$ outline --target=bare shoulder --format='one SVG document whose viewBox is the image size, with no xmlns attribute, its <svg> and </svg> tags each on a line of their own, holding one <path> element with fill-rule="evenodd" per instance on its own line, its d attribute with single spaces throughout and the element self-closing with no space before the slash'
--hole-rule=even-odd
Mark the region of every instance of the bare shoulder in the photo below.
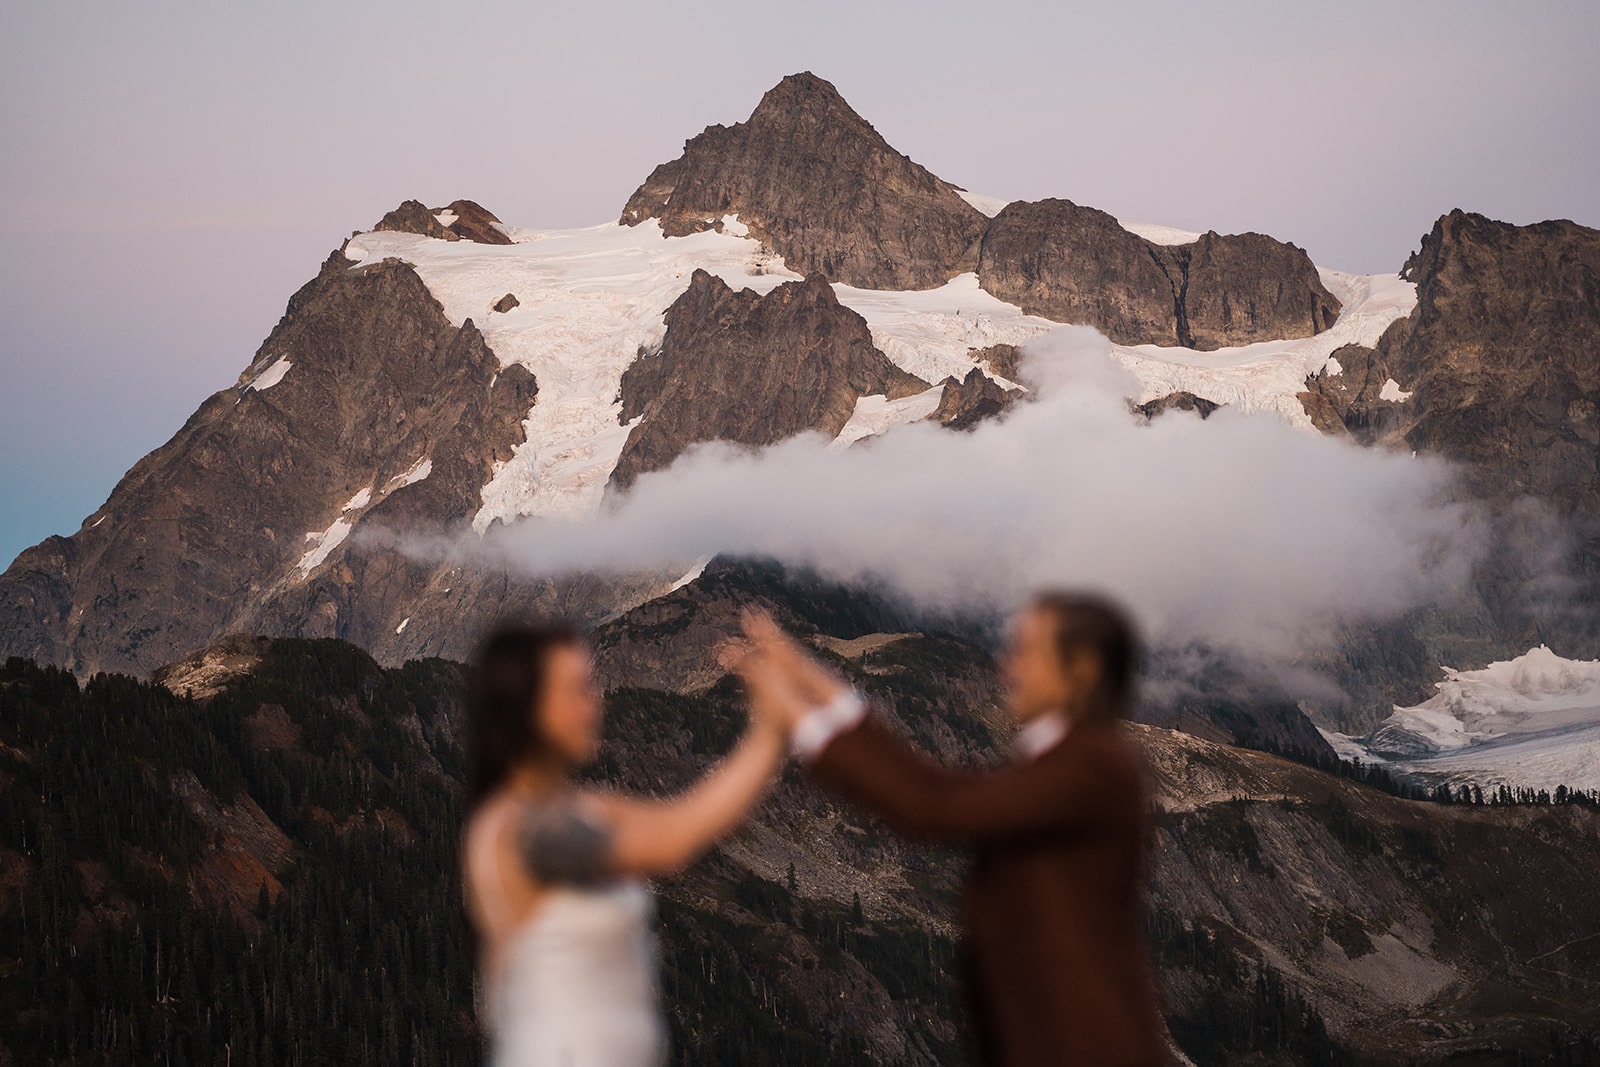
<svg viewBox="0 0 1600 1067">
<path fill-rule="evenodd" d="M 468 818 L 462 832 L 461 862 L 464 874 L 470 885 L 497 872 L 504 878 L 504 865 L 500 860 L 500 855 L 510 842 L 506 831 L 514 824 L 517 805 L 514 799 L 502 794 L 488 799 L 478 805 Z"/>
</svg>

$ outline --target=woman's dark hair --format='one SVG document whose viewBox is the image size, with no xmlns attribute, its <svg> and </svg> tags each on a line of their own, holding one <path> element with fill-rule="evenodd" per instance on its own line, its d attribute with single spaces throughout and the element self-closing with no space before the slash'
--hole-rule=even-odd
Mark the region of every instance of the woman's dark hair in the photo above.
<svg viewBox="0 0 1600 1067">
<path fill-rule="evenodd" d="M 464 749 L 467 811 L 472 810 L 505 782 L 514 767 L 538 755 L 543 744 L 533 713 L 544 687 L 550 652 L 557 647 L 581 644 L 583 638 L 577 628 L 558 623 L 504 621 L 495 625 L 478 643 L 467 669 Z"/>
<path fill-rule="evenodd" d="M 1034 595 L 1031 605 L 1052 615 L 1056 626 L 1055 641 L 1057 655 L 1063 664 L 1079 652 L 1086 650 L 1097 656 L 1101 668 L 1100 679 L 1088 702 L 1088 713 L 1095 718 L 1120 718 L 1126 715 L 1132 703 L 1134 684 L 1140 666 L 1141 646 L 1136 628 L 1125 610 L 1108 598 L 1086 593 L 1047 591 Z"/>
</svg>

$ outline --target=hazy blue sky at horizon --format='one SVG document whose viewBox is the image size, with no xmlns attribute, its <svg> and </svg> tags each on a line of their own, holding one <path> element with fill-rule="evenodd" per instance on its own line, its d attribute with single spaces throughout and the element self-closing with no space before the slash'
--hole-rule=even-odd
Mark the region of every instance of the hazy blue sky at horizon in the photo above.
<svg viewBox="0 0 1600 1067">
<path fill-rule="evenodd" d="M 1198 230 L 1261 231 L 1305 247 L 1322 266 L 1368 272 L 1397 269 L 1438 215 L 1457 206 L 1521 224 L 1558 216 L 1600 226 L 1600 5 L 1589 3 L 1114 4 L 1097 11 L 1057 4 L 561 5 L 289 2 L 249 11 L 199 3 L 114 6 L 11 3 L 0 14 L 0 561 L 45 536 L 72 533 L 140 456 L 169 438 L 206 395 L 233 382 L 298 288 L 342 238 L 410 196 L 436 205 L 465 195 L 515 224 L 552 229 L 612 220 L 638 181 L 708 123 L 736 123 L 783 74 L 807 68 L 826 78 L 899 149 L 959 186 L 1005 198 L 1066 197 L 1128 218 Z"/>
</svg>

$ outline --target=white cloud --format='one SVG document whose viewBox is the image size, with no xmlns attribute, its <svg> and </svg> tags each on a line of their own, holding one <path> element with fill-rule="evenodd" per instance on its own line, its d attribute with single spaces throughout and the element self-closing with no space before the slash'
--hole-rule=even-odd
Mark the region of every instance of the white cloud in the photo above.
<svg viewBox="0 0 1600 1067">
<path fill-rule="evenodd" d="M 538 575 L 594 570 L 679 572 L 713 552 L 772 557 L 845 581 L 872 581 L 938 611 L 1005 611 L 1042 586 L 1092 587 L 1128 601 L 1157 642 L 1199 642 L 1268 654 L 1287 654 L 1335 620 L 1380 617 L 1444 598 L 1464 585 L 1483 542 L 1482 524 L 1474 507 L 1451 501 L 1452 474 L 1441 460 L 1364 448 L 1290 427 L 1276 417 L 1221 409 L 1205 422 L 1192 413 L 1171 412 L 1147 423 L 1131 415 L 1125 398 L 1137 385 L 1109 356 L 1109 342 L 1094 330 L 1074 327 L 1053 331 L 1025 348 L 1026 376 L 1037 388 L 1038 399 L 962 434 L 919 422 L 845 449 L 828 449 L 820 435 L 804 435 L 757 452 L 718 442 L 693 448 L 667 469 L 640 478 L 629 494 L 589 521 L 534 519 L 458 541 L 407 542 L 410 552 L 486 554 L 511 568 Z"/>
</svg>

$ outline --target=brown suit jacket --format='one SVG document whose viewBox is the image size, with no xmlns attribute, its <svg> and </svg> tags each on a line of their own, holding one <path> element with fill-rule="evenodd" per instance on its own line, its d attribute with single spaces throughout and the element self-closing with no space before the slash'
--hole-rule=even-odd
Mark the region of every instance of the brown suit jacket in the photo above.
<svg viewBox="0 0 1600 1067">
<path fill-rule="evenodd" d="M 1143 760 L 1119 723 L 1076 723 L 1061 742 L 1030 761 L 977 773 L 939 768 L 870 717 L 833 739 L 811 764 L 816 777 L 873 809 L 902 831 L 970 844 L 976 853 L 965 896 L 965 990 L 979 1058 L 990 1067 L 1046 1067 L 1071 1064 L 1141 1067 L 1169 1062 L 1139 918 L 1139 890 L 1148 825 L 1147 792 Z"/>
</svg>

